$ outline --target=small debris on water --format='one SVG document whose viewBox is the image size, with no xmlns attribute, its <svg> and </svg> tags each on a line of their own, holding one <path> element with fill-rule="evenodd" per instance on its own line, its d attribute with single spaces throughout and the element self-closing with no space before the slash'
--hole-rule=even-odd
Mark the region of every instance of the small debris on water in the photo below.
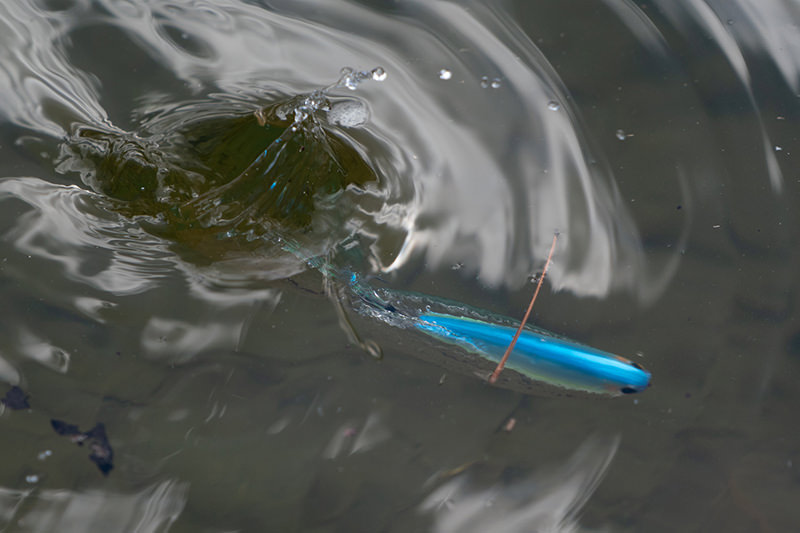
<svg viewBox="0 0 800 533">
<path fill-rule="evenodd" d="M 443 80 L 450 80 L 452 77 L 452 73 L 453 72 L 448 69 L 441 69 L 439 72 L 439 78 Z"/>
<path fill-rule="evenodd" d="M 52 451 L 48 449 L 41 452 L 37 455 L 37 459 L 41 461 L 45 461 L 48 457 L 52 456 Z"/>
<path fill-rule="evenodd" d="M 30 484 L 34 484 L 39 482 L 39 476 L 34 474 L 35 475 L 28 475 L 25 477 L 25 481 Z"/>
<path fill-rule="evenodd" d="M 503 426 L 503 431 L 510 432 L 513 430 L 516 424 L 516 418 L 512 417 L 510 417 Z"/>
<path fill-rule="evenodd" d="M 777 145 L 774 148 L 774 149 L 777 153 L 777 151 L 781 151 L 784 149 L 781 146 Z"/>
<path fill-rule="evenodd" d="M 617 129 L 615 133 L 616 138 L 621 141 L 625 141 L 628 137 L 632 136 L 632 134 L 627 134 L 624 130 L 620 129 Z"/>
</svg>

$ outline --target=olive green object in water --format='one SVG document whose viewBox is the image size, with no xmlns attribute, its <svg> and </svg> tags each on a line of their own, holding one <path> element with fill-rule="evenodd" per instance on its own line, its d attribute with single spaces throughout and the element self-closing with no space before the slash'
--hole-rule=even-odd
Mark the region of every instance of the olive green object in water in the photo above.
<svg viewBox="0 0 800 533">
<path fill-rule="evenodd" d="M 129 217 L 143 217 L 148 230 L 181 244 L 192 246 L 209 239 L 242 237 L 247 241 L 258 241 L 278 225 L 282 231 L 301 230 L 310 224 L 317 204 L 331 201 L 348 186 L 362 187 L 378 177 L 353 146 L 338 136 L 319 116 L 329 105 L 326 96 L 318 92 L 247 111 L 238 108 L 227 110 L 224 103 L 210 102 L 183 105 L 155 115 L 136 133 L 95 126 L 79 126 L 63 145 L 59 170 L 80 172 L 85 183 L 118 202 L 119 211 Z"/>
</svg>

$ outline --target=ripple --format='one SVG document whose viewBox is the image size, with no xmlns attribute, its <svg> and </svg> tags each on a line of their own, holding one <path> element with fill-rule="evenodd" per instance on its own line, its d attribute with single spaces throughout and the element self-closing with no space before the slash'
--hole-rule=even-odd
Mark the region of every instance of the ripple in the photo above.
<svg viewBox="0 0 800 533">
<path fill-rule="evenodd" d="M 323 6 L 293 2 L 270 9 L 239 1 L 177 3 L 101 0 L 97 5 L 81 1 L 68 10 L 45 10 L 22 2 L 0 8 L 4 50 L 22 51 L 12 57 L 6 52 L 6 75 L 0 79 L 6 99 L 0 111 L 17 125 L 60 137 L 74 123 L 111 128 L 99 97 L 99 79 L 73 65 L 68 46 L 70 34 L 80 28 L 109 25 L 119 28 L 166 70 L 196 93 L 243 101 L 259 100 L 265 93 L 292 95 L 327 86 L 341 65 L 383 65 L 373 78 L 387 80 L 379 85 L 359 87 L 359 100 L 370 107 L 366 117 L 343 100 L 333 117 L 333 126 L 355 129 L 350 140 L 380 175 L 381 183 L 343 194 L 355 211 L 346 224 L 370 241 L 371 260 L 377 269 L 397 272 L 421 263 L 434 270 L 459 262 L 463 276 L 477 275 L 483 285 L 518 287 L 542 264 L 553 231 L 560 231 L 563 249 L 550 275 L 556 288 L 599 297 L 617 289 L 629 290 L 646 302 L 658 296 L 675 271 L 690 218 L 678 234 L 671 236 L 674 251 L 656 260 L 646 256 L 637 211 L 625 197 L 635 191 L 608 160 L 616 154 L 594 125 L 592 102 L 559 66 L 545 36 L 534 42 L 535 27 L 520 28 L 520 21 L 493 7 L 410 1 L 398 9 L 407 16 L 395 18 L 353 3 L 332 2 Z M 682 72 L 681 46 L 674 33 L 695 44 L 699 35 L 709 35 L 723 56 L 758 122 L 752 134 L 760 146 L 759 163 L 777 194 L 785 181 L 773 148 L 777 144 L 760 114 L 762 103 L 750 65 L 755 54 L 767 54 L 791 90 L 796 90 L 798 63 L 785 33 L 767 30 L 793 17 L 781 3 L 697 1 L 684 4 L 660 1 L 657 15 L 631 3 L 606 2 L 605 16 L 622 25 L 630 42 L 643 51 L 650 66 L 676 75 L 658 94 L 688 108 L 702 108 L 708 93 L 679 92 L 680 81 L 691 82 L 692 72 Z M 719 163 L 700 155 L 708 141 L 702 131 L 688 130 L 683 137 L 660 144 L 664 164 L 656 170 L 667 194 L 680 196 L 698 193 L 681 183 L 682 175 L 713 172 Z M 642 135 L 654 135 L 661 124 L 657 109 L 648 109 L 636 131 L 637 149 L 646 149 Z M 144 95 L 133 113 L 145 112 L 157 95 Z M 699 117 L 689 114 L 675 119 L 694 125 Z M 440 83 L 457 71 L 463 82 Z M 15 30 L 25 24 L 30 28 L 29 36 Z"/>
<path fill-rule="evenodd" d="M 540 472 L 510 483 L 499 483 L 489 488 L 482 488 L 466 473 L 444 482 L 429 494 L 420 506 L 421 510 L 435 515 L 433 531 L 438 533 L 494 531 L 511 533 L 519 531 L 552 531 L 567 532 L 579 530 L 577 519 L 581 508 L 601 482 L 613 459 L 619 445 L 619 438 L 594 438 L 589 439 L 563 464 L 553 468 L 551 472 Z"/>
</svg>

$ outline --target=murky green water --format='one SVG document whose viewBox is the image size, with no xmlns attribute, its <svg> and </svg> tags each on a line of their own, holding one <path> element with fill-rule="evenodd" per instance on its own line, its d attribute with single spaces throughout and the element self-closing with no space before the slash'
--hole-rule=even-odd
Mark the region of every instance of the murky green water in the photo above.
<svg viewBox="0 0 800 533">
<path fill-rule="evenodd" d="M 31 408 L 12 410 L 10 399 L 0 416 L 0 527 L 5 531 L 632 531 L 792 531 L 800 521 L 797 434 L 793 408 L 798 404 L 798 181 L 799 8 L 780 0 L 604 2 L 267 2 L 25 1 L 0 5 L 0 297 L 0 395 L 17 385 Z M 453 350 L 343 308 L 362 339 L 378 342 L 384 354 L 380 361 L 356 345 L 309 257 L 339 258 L 381 287 L 422 292 L 511 316 L 521 317 L 556 230 L 559 246 L 534 314 L 538 326 L 630 358 L 653 371 L 653 386 L 641 394 L 610 399 L 522 395 L 436 362 Z M 286 136 L 293 155 L 265 174 L 288 186 L 282 197 L 258 181 L 226 187 L 295 120 L 270 115 L 266 129 L 252 112 L 327 87 L 317 129 Z M 114 455 L 107 477 L 88 458 L 106 452 L 94 428 L 102 422 Z M 353 90 L 335 85 L 343 67 L 387 74 L 367 77 Z M 79 427 L 59 436 L 52 419 Z"/>
</svg>

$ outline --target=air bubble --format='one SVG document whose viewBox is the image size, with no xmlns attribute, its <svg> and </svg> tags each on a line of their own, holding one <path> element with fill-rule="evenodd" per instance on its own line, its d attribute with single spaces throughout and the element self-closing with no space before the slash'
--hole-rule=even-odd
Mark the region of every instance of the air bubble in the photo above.
<svg viewBox="0 0 800 533">
<path fill-rule="evenodd" d="M 439 72 L 439 78 L 443 80 L 450 80 L 452 77 L 452 73 L 450 70 L 446 69 L 441 69 Z"/>
<path fill-rule="evenodd" d="M 618 129 L 615 133 L 616 138 L 621 141 L 622 141 L 626 140 L 627 136 L 626 132 L 622 129 Z"/>
<path fill-rule="evenodd" d="M 384 68 L 381 67 L 377 67 L 372 70 L 372 79 L 376 81 L 383 81 L 388 77 L 387 73 Z"/>
<path fill-rule="evenodd" d="M 490 87 L 494 89 L 497 89 L 501 87 L 501 80 L 498 78 L 494 78 L 491 82 Z"/>
<path fill-rule="evenodd" d="M 485 89 L 490 87 L 490 82 L 488 77 L 484 76 L 481 79 L 480 84 L 481 88 L 483 88 Z"/>
<path fill-rule="evenodd" d="M 48 457 L 52 456 L 52 451 L 48 449 L 41 452 L 37 455 L 37 459 L 41 461 L 45 461 Z"/>
<path fill-rule="evenodd" d="M 556 111 L 560 110 L 561 107 L 559 103 L 555 101 L 551 101 L 547 104 L 547 108 L 552 111 Z"/>
</svg>

